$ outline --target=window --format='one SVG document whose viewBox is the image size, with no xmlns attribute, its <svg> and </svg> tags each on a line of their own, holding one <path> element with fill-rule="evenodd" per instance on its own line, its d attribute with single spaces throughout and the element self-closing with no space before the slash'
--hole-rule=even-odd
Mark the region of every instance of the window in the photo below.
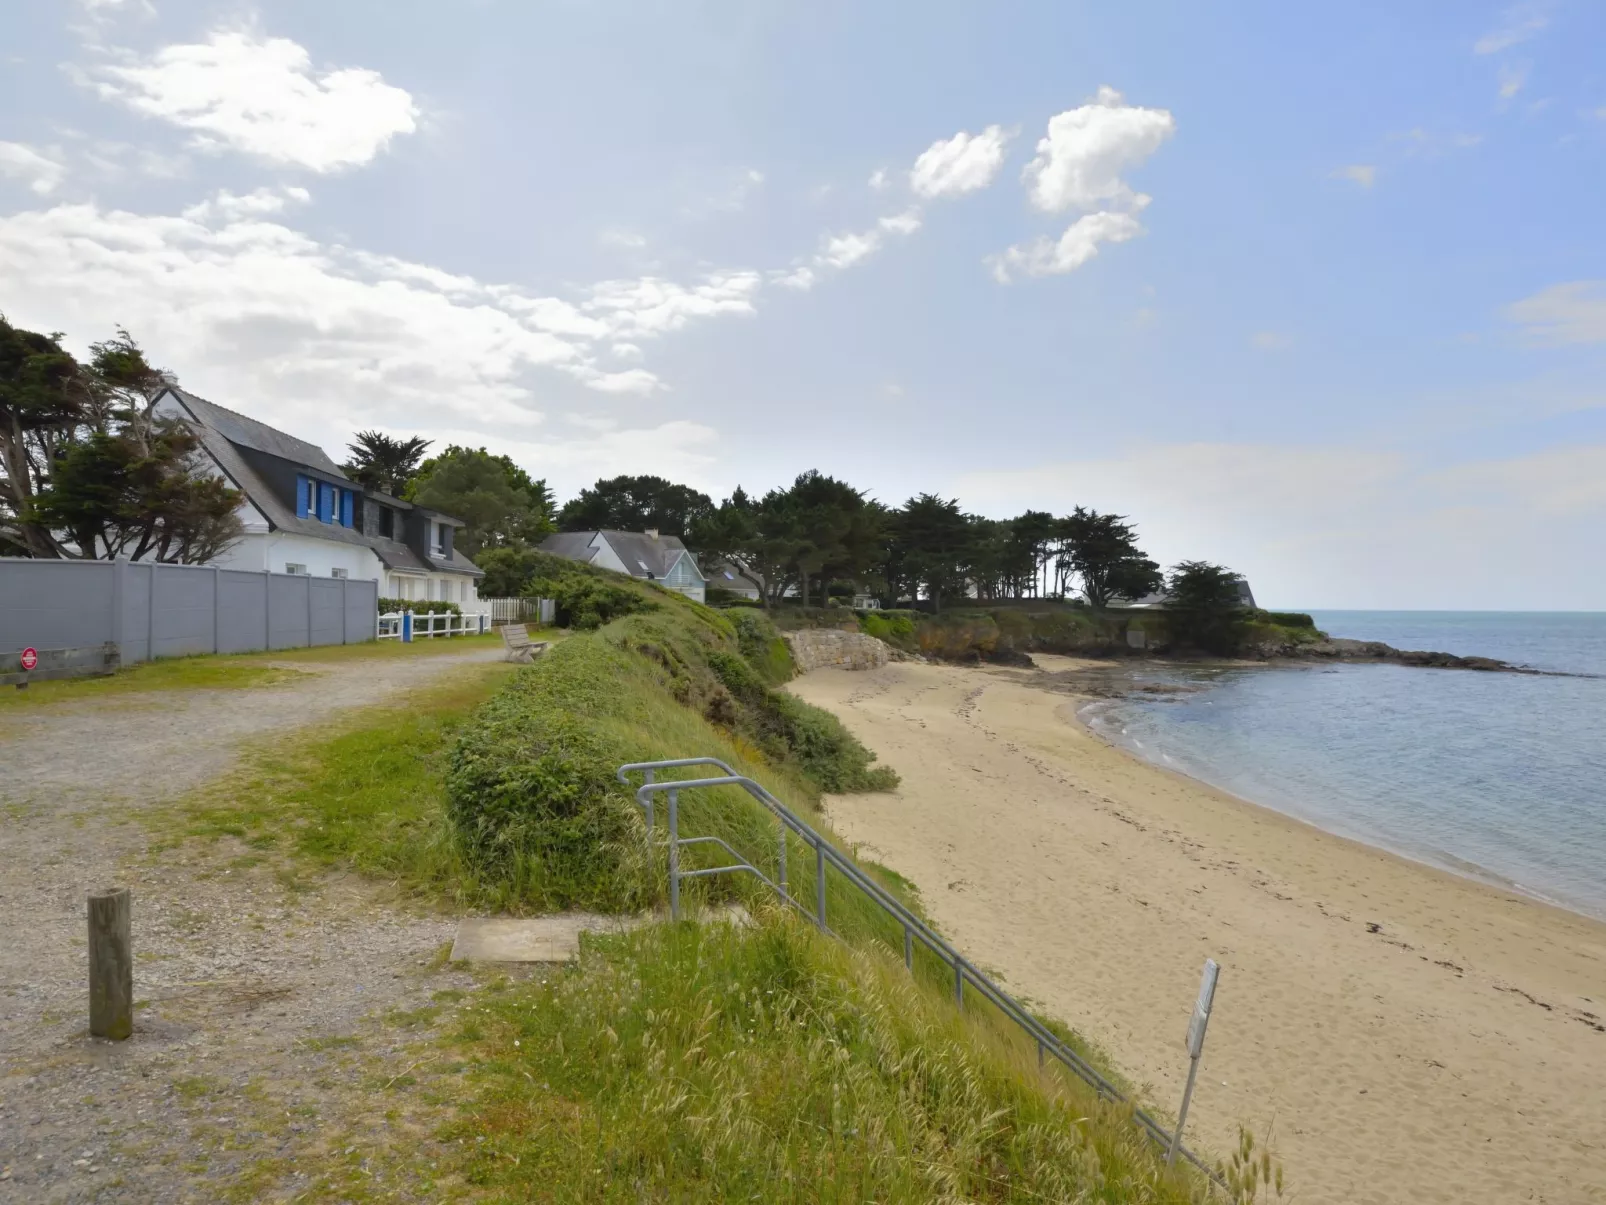
<svg viewBox="0 0 1606 1205">
<path fill-rule="evenodd" d="M 285 569 L 285 573 L 291 575 L 308 575 L 308 570 L 306 564 L 296 563 L 286 563 Z"/>
<path fill-rule="evenodd" d="M 336 567 L 331 569 L 331 577 L 337 579 L 345 579 L 349 576 L 346 568 Z"/>
<path fill-rule="evenodd" d="M 459 603 L 465 603 L 469 601 L 469 582 L 465 580 L 459 583 Z"/>
<path fill-rule="evenodd" d="M 433 538 L 432 549 L 434 555 L 444 557 L 446 553 L 446 525 L 441 523 L 432 523 Z"/>
</svg>

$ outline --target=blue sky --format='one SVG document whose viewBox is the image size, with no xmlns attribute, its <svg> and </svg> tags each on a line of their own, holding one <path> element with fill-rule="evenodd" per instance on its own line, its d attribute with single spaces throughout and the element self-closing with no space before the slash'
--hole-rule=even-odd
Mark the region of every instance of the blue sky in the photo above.
<svg viewBox="0 0 1606 1205">
<path fill-rule="evenodd" d="M 64 331 L 79 349 L 122 322 L 188 387 L 339 451 L 353 430 L 369 427 L 503 449 L 566 494 L 602 474 L 655 471 L 711 491 L 763 490 L 811 467 L 844 477 L 890 503 L 929 489 L 991 516 L 1085 504 L 1130 514 L 1161 561 L 1205 556 L 1246 572 L 1264 603 L 1312 607 L 1606 608 L 1606 60 L 1606 9 L 1594 3 L 1351 5 L 1324 15 L 1293 5 L 738 2 L 210 3 L 131 0 L 7 2 L 0 82 L 0 307 L 14 323 Z"/>
</svg>

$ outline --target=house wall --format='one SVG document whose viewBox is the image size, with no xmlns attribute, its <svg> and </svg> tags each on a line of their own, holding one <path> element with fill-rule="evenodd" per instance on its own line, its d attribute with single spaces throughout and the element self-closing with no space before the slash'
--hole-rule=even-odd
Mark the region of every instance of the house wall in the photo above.
<svg viewBox="0 0 1606 1205">
<path fill-rule="evenodd" d="M 606 539 L 599 533 L 592 541 L 591 547 L 597 551 L 591 563 L 595 566 L 634 576 Z"/>
<path fill-rule="evenodd" d="M 379 581 L 384 575 L 383 565 L 375 552 L 363 546 L 287 532 L 277 531 L 249 533 L 213 562 L 221 567 L 286 573 L 288 564 L 304 565 L 309 576 L 329 579 L 336 568 L 344 569 L 349 579 Z"/>
<path fill-rule="evenodd" d="M 385 579 L 383 597 L 408 601 L 449 601 L 457 604 L 464 613 L 488 612 L 489 608 L 478 595 L 477 580 L 461 574 L 431 574 L 427 575 L 391 573 Z"/>
</svg>

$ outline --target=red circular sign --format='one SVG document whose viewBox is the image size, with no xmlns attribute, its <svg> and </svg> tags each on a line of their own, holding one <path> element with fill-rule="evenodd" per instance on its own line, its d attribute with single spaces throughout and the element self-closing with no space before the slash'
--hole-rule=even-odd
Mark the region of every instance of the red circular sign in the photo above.
<svg viewBox="0 0 1606 1205">
<path fill-rule="evenodd" d="M 38 661 L 38 655 L 36 649 L 32 647 L 23 649 L 20 655 L 20 660 L 21 668 L 25 671 L 31 671 L 36 668 Z"/>
</svg>

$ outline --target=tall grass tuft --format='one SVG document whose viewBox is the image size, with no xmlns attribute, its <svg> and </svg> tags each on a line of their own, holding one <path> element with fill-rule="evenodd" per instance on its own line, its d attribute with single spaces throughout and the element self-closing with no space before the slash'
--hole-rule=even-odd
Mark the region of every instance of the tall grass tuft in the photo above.
<svg viewBox="0 0 1606 1205">
<path fill-rule="evenodd" d="M 887 1202 L 1195 1202 L 1203 1186 L 1189 1171 L 1169 1171 L 1121 1107 L 1110 1106 L 962 1017 L 945 997 L 878 952 L 846 949 L 772 908 L 748 931 L 728 925 L 663 925 L 595 942 L 571 972 L 486 997 L 474 1023 L 477 1091 L 454 1135 L 468 1138 L 468 1179 L 497 1199 Z"/>
</svg>

